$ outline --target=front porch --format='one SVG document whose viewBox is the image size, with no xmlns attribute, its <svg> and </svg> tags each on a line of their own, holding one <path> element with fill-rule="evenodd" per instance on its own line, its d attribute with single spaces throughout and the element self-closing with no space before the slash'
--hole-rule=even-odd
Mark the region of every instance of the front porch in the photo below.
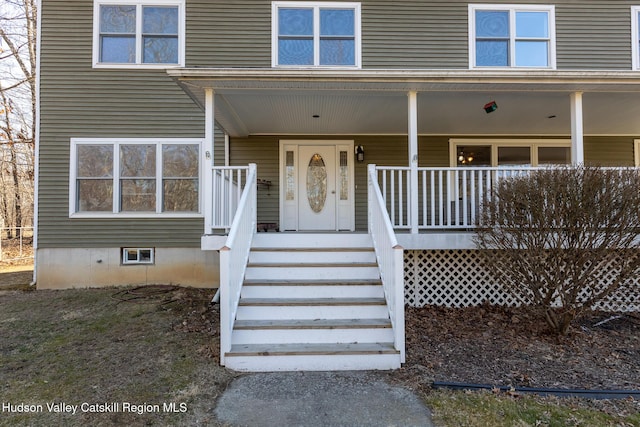
<svg viewBox="0 0 640 427">
<path fill-rule="evenodd" d="M 246 370 L 337 369 L 392 369 L 404 362 L 404 306 L 437 303 L 452 306 L 478 305 L 486 301 L 510 305 L 500 290 L 483 280 L 481 268 L 474 258 L 473 231 L 478 226 L 479 208 L 498 180 L 558 164 L 595 163 L 608 166 L 637 166 L 637 144 L 640 82 L 634 72 L 424 70 L 170 69 L 168 73 L 205 111 L 203 206 L 205 225 L 202 249 L 220 251 L 221 360 L 228 366 Z M 324 222 L 319 228 L 336 232 L 322 235 L 308 233 L 316 224 L 300 221 L 298 209 L 307 198 L 313 207 L 321 210 L 342 201 L 347 208 L 346 221 Z M 351 317 L 333 318 L 326 301 L 377 307 L 375 314 L 350 308 Z M 257 223 L 269 223 L 273 229 L 303 231 L 307 233 L 257 233 Z M 358 231 L 368 242 L 356 252 L 346 242 Z M 252 302 L 253 280 L 272 281 L 258 285 L 266 294 Z M 328 145 L 333 139 L 335 151 L 299 150 L 294 147 Z M 354 268 L 366 268 L 366 286 L 354 282 Z M 320 318 L 320 331 L 302 315 L 306 310 Z M 282 238 L 296 241 L 295 252 L 285 247 Z M 324 201 L 339 195 L 347 197 L 326 205 Z M 314 336 L 313 341 L 297 342 L 300 336 Z M 327 270 L 337 274 L 317 282 Z M 248 320 L 245 308 L 254 304 L 260 308 L 252 309 Z M 352 335 L 361 325 L 370 332 Z M 304 167 L 319 168 L 305 177 Z M 298 204 L 287 210 L 285 203 L 295 200 Z M 357 292 L 345 300 L 340 292 Z M 485 112 L 487 101 L 498 106 Z M 383 325 L 384 334 L 371 331 Z"/>
</svg>

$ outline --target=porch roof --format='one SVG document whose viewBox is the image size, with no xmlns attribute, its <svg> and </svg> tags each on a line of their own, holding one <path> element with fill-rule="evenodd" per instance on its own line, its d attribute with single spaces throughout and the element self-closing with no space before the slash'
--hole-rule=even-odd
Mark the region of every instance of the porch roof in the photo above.
<svg viewBox="0 0 640 427">
<path fill-rule="evenodd" d="M 262 134 L 304 135 L 371 134 L 407 134 L 408 111 L 406 94 L 410 91 L 418 91 L 418 133 L 450 135 L 571 135 L 571 129 L 569 93 L 584 92 L 584 134 L 589 135 L 640 135 L 640 74 L 636 72 L 613 71 L 428 70 L 328 70 L 252 68 L 183 68 L 167 70 L 168 74 L 204 109 L 206 88 L 215 91 L 215 120 L 231 137 Z M 487 115 L 482 107 L 494 99 L 499 106 L 496 112 Z"/>
</svg>

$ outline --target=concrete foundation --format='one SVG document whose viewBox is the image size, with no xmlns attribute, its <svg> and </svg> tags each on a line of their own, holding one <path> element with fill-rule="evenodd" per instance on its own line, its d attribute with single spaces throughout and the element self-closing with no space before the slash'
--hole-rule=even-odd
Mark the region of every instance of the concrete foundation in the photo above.
<svg viewBox="0 0 640 427">
<path fill-rule="evenodd" d="M 38 289 L 56 289 L 134 285 L 167 284 L 196 287 L 215 288 L 219 287 L 219 254 L 213 251 L 203 251 L 198 248 L 155 248 L 155 263 L 150 265 L 122 265 L 121 248 L 47 248 L 36 250 L 36 284 Z"/>
</svg>

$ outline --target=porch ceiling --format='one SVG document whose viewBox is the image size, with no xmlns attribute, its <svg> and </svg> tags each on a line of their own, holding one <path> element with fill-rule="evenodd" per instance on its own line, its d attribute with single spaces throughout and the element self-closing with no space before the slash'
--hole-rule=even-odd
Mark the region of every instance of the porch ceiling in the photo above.
<svg viewBox="0 0 640 427">
<path fill-rule="evenodd" d="M 217 123 L 232 136 L 267 134 L 329 135 L 348 134 L 407 134 L 407 91 L 418 90 L 418 133 L 423 134 L 464 135 L 490 134 L 495 135 L 570 135 L 570 92 L 583 91 L 584 131 L 587 135 L 640 135 L 640 77 L 637 73 L 617 72 L 461 72 L 337 71 L 205 69 L 177 69 L 167 71 L 198 104 L 204 105 L 205 88 L 212 88 L 215 92 L 215 114 Z M 499 108 L 491 114 L 484 113 L 483 105 L 495 100 Z"/>
</svg>

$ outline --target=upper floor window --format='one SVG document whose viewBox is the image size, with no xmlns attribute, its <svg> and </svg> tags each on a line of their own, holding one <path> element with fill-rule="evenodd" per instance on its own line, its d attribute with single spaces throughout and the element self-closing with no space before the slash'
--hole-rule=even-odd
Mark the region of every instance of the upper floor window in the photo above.
<svg viewBox="0 0 640 427">
<path fill-rule="evenodd" d="M 94 0 L 94 41 L 93 50 L 94 66 L 139 67 L 162 67 L 184 65 L 184 0 Z"/>
<path fill-rule="evenodd" d="M 555 68 L 555 6 L 534 5 L 469 5 L 469 52 L 471 68 Z"/>
<path fill-rule="evenodd" d="M 632 6 L 631 8 L 632 20 L 631 18 L 632 26 L 632 32 L 631 30 L 632 38 L 632 50 L 633 70 L 640 70 L 640 6 Z"/>
<path fill-rule="evenodd" d="M 360 3 L 324 2 L 273 2 L 272 17 L 272 66 L 335 67 L 360 67 L 361 63 L 360 8 Z"/>
<path fill-rule="evenodd" d="M 199 160 L 201 141 L 192 139 L 109 139 L 98 138 L 94 139 L 71 139 L 70 186 L 70 216 L 113 216 L 152 216 L 157 215 L 200 216 L 200 188 L 201 176 Z"/>
</svg>

